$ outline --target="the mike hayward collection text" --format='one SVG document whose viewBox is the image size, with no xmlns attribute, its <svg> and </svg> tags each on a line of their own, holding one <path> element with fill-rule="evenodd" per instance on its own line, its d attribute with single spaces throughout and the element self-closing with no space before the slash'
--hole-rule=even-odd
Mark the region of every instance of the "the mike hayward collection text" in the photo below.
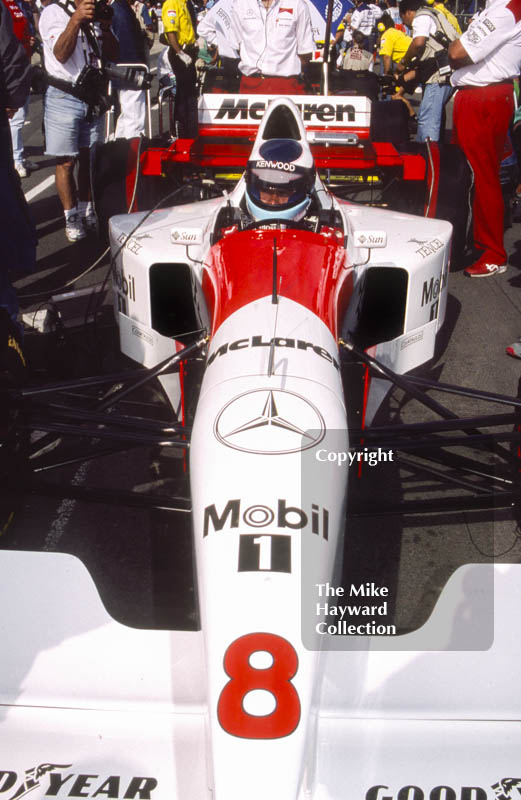
<svg viewBox="0 0 521 800">
<path fill-rule="evenodd" d="M 389 615 L 388 601 L 389 589 L 384 586 L 379 586 L 372 582 L 368 582 L 356 585 L 351 584 L 348 589 L 341 586 L 334 586 L 327 582 L 315 584 L 318 597 L 316 604 L 316 616 L 322 619 L 315 624 L 315 631 L 321 635 L 346 635 L 350 636 L 371 635 L 396 635 L 396 626 L 387 624 L 382 624 Z M 338 598 L 350 598 L 352 601 L 343 605 L 339 603 Z M 368 598 L 372 599 L 374 603 L 367 603 Z M 365 601 L 360 603 L 361 597 Z"/>
</svg>

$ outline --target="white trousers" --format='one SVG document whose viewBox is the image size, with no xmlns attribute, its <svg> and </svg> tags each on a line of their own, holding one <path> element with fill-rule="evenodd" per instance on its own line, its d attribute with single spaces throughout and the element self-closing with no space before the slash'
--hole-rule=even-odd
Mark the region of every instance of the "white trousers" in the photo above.
<svg viewBox="0 0 521 800">
<path fill-rule="evenodd" d="M 121 111 L 116 123 L 115 134 L 115 138 L 125 138 L 130 139 L 144 134 L 145 128 L 146 105 L 145 90 L 119 89 L 119 99 Z"/>
</svg>

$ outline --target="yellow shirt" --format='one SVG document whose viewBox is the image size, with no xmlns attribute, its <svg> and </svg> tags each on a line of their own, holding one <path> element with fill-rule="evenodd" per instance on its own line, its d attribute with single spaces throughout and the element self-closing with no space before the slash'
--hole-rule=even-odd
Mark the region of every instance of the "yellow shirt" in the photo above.
<svg viewBox="0 0 521 800">
<path fill-rule="evenodd" d="M 162 7 L 162 20 L 165 33 L 174 32 L 176 35 L 180 46 L 189 45 L 194 43 L 196 38 L 192 23 L 191 17 L 185 0 L 166 0 Z"/>
<path fill-rule="evenodd" d="M 442 2 L 438 3 L 434 2 L 434 8 L 443 13 L 448 20 L 453 26 L 460 35 L 462 34 L 461 28 L 457 19 L 446 7 Z"/>
<path fill-rule="evenodd" d="M 412 40 L 413 39 L 404 33 L 394 28 L 389 28 L 382 34 L 381 39 L 379 53 L 382 56 L 390 56 L 394 62 L 399 62 L 403 57 L 407 51 Z"/>
</svg>

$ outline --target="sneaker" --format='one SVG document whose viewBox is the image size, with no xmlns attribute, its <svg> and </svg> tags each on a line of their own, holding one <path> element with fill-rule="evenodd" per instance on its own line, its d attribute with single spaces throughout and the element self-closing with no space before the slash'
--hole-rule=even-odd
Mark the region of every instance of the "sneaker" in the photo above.
<svg viewBox="0 0 521 800">
<path fill-rule="evenodd" d="M 73 214 L 66 220 L 65 235 L 70 242 L 76 242 L 86 237 L 86 232 L 81 220 L 77 214 Z"/>
<path fill-rule="evenodd" d="M 35 171 L 39 169 L 39 164 L 28 159 L 24 159 L 23 165 L 27 171 Z"/>
<path fill-rule="evenodd" d="M 496 274 L 500 274 L 505 272 L 507 268 L 507 264 L 500 265 L 492 263 L 487 263 L 479 260 L 472 265 L 464 270 L 464 273 L 469 277 L 487 277 Z"/>
<path fill-rule="evenodd" d="M 521 359 L 521 338 L 519 340 L 510 345 L 506 347 L 506 353 L 511 356 L 517 358 Z"/>
<path fill-rule="evenodd" d="M 28 172 L 25 166 L 22 162 L 15 162 L 14 167 L 20 178 L 25 178 L 28 176 Z"/>
<path fill-rule="evenodd" d="M 97 230 L 97 221 L 95 213 L 92 210 L 84 216 L 81 217 L 81 221 L 83 225 L 86 232 L 91 232 Z"/>
</svg>

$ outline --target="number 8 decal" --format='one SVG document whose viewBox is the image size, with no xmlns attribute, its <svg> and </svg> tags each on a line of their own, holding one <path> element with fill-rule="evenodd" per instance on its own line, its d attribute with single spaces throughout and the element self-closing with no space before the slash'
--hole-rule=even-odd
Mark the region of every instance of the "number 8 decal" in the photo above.
<svg viewBox="0 0 521 800">
<path fill-rule="evenodd" d="M 280 636 L 268 633 L 251 633 L 236 639 L 228 648 L 224 657 L 224 668 L 230 679 L 221 692 L 217 707 L 218 720 L 226 732 L 237 737 L 253 739 L 272 739 L 284 737 L 292 733 L 298 725 L 300 717 L 300 702 L 298 694 L 291 681 L 298 669 L 298 659 L 296 651 L 290 643 Z M 275 708 L 271 713 L 261 716 L 250 714 L 244 709 L 244 699 L 249 692 L 260 689 L 270 692 L 275 700 Z M 263 669 L 253 667 L 250 662 L 250 656 L 259 651 L 269 653 L 272 657 L 272 665 Z"/>
</svg>

